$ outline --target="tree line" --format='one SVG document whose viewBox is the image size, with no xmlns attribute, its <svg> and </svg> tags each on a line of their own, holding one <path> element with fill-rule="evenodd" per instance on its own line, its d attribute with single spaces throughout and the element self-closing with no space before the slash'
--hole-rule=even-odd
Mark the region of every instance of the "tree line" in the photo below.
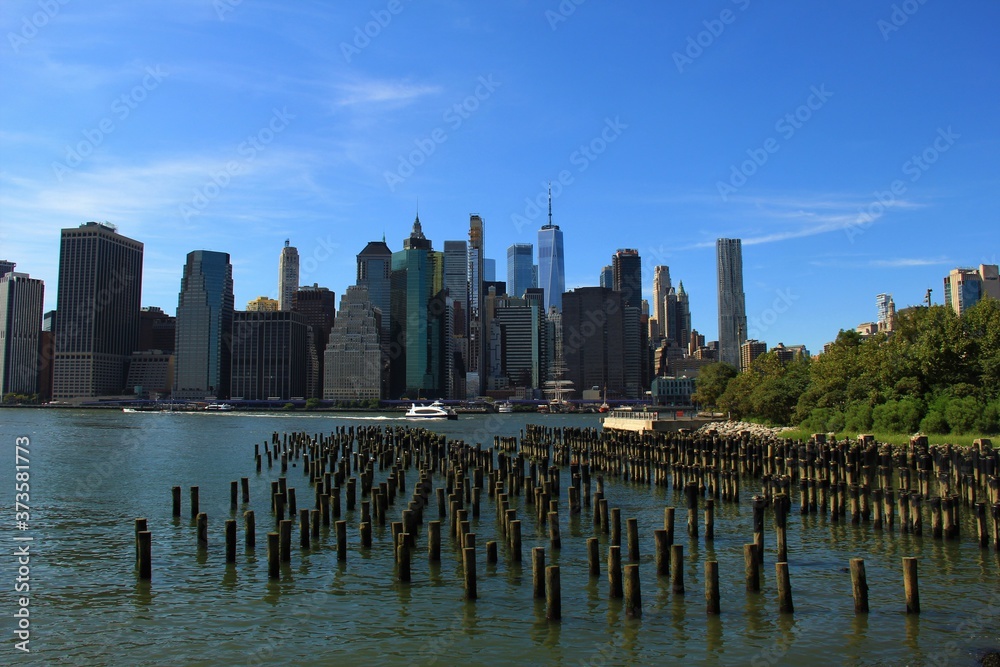
<svg viewBox="0 0 1000 667">
<path fill-rule="evenodd" d="M 703 368 L 697 380 L 694 401 L 700 405 L 717 407 L 737 419 L 752 419 L 776 425 L 796 425 L 814 432 L 859 432 L 949 434 L 1000 434 L 1000 301 L 986 297 L 959 316 L 948 306 L 913 307 L 898 314 L 893 333 L 882 332 L 866 338 L 853 330 L 840 331 L 835 341 L 816 359 L 799 358 L 783 364 L 773 351 L 760 356 L 742 373 L 722 362 Z"/>
</svg>

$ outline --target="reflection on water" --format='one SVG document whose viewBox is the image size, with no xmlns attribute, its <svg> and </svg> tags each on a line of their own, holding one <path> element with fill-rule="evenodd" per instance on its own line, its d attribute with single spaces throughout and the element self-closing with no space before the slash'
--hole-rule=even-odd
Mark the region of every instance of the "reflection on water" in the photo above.
<svg viewBox="0 0 1000 667">
<path fill-rule="evenodd" d="M 338 426 L 403 425 L 401 418 L 371 415 L 166 415 L 6 409 L 0 429 L 5 442 L 25 433 L 32 437 L 32 517 L 39 560 L 32 560 L 32 612 L 39 628 L 26 664 L 329 664 L 334 661 L 361 664 L 703 664 L 826 664 L 931 664 L 937 656 L 956 664 L 974 664 L 975 652 L 1000 646 L 1000 562 L 995 552 L 979 550 L 969 508 L 961 507 L 962 539 L 946 541 L 921 536 L 858 525 L 792 509 L 788 522 L 788 551 L 796 613 L 779 616 L 773 578 L 774 538 L 771 513 L 767 513 L 761 593 L 746 593 L 742 546 L 753 539 L 749 497 L 760 485 L 746 480 L 741 504 L 716 502 L 714 541 L 687 536 L 685 499 L 678 489 L 604 481 L 608 505 L 639 521 L 643 617 L 626 619 L 621 600 L 608 600 L 606 561 L 609 537 L 593 529 L 593 507 L 585 504 L 579 517 L 564 515 L 569 477 L 564 474 L 560 501 L 562 548 L 556 553 L 522 497 L 510 499 L 523 524 L 522 564 L 510 564 L 510 549 L 499 529 L 493 502 L 484 492 L 481 517 L 469 520 L 477 541 L 478 601 L 464 601 L 461 564 L 445 524 L 441 564 L 427 562 L 426 528 L 420 528 L 410 584 L 397 583 L 388 527 L 373 526 L 373 548 L 360 548 L 360 510 L 344 511 L 349 543 L 347 563 L 336 560 L 335 534 L 326 526 L 309 551 L 300 550 L 294 529 L 292 562 L 282 564 L 280 581 L 267 580 L 266 534 L 277 529 L 269 504 L 270 482 L 279 476 L 280 465 L 254 472 L 253 446 L 284 430 L 328 433 Z M 652 529 L 663 528 L 663 507 L 678 507 L 674 542 L 683 545 L 686 595 L 672 594 L 669 578 L 654 573 Z M 463 415 L 459 420 L 426 425 L 451 437 L 491 445 L 493 435 L 514 436 L 538 416 Z M 547 622 L 544 602 L 532 599 L 531 547 L 545 547 L 548 564 L 560 564 L 563 621 Z M 153 535 L 153 581 L 135 580 L 133 519 L 146 516 Z M 855 616 L 847 566 L 851 557 L 865 558 L 871 614 Z M 901 558 L 918 556 L 921 616 L 904 613 Z M 188 518 L 188 486 L 200 486 L 201 509 L 209 515 L 209 549 L 197 549 L 195 523 Z M 704 565 L 707 559 L 719 561 L 722 615 L 705 614 Z M 298 489 L 299 507 L 311 507 L 313 495 L 300 464 L 288 469 L 288 486 Z M 236 564 L 225 564 L 224 519 L 236 517 L 239 533 Z M 229 503 L 229 483 L 248 476 L 251 502 L 233 511 Z M 251 508 L 257 519 L 257 550 L 244 550 L 242 515 Z M 598 536 L 602 576 L 588 576 L 586 538 Z M 598 425 L 596 416 L 546 416 L 545 425 Z M 183 518 L 172 518 L 170 488 L 182 486 Z M 485 564 L 485 543 L 498 542 L 499 563 Z M 386 518 L 399 521 L 399 497 Z M 407 497 L 417 476 L 407 473 Z M 9 581 L 10 559 L 2 563 Z"/>
</svg>

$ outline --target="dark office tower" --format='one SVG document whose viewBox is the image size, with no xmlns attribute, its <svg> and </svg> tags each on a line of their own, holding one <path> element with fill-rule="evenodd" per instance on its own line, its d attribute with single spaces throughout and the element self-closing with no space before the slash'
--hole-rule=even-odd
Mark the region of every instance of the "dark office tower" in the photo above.
<svg viewBox="0 0 1000 667">
<path fill-rule="evenodd" d="M 356 284 L 367 288 L 369 299 L 374 307 L 381 311 L 381 338 L 383 346 L 387 349 L 389 342 L 390 314 L 390 283 L 392 256 L 392 252 L 388 247 L 384 238 L 380 241 L 370 241 L 357 257 L 357 277 Z"/>
<path fill-rule="evenodd" d="M 305 398 L 307 371 L 307 351 L 308 325 L 304 316 L 296 312 L 252 312 L 236 311 L 233 320 L 232 370 L 232 398 L 244 400 L 267 400 L 282 401 Z"/>
<path fill-rule="evenodd" d="M 15 262 L 11 262 L 7 260 L 0 260 L 0 277 L 6 274 L 14 271 L 16 264 Z"/>
<path fill-rule="evenodd" d="M 479 215 L 471 214 L 469 226 L 468 269 L 469 352 L 466 383 L 468 396 L 478 396 L 481 391 L 481 386 L 485 386 L 485 376 L 489 373 L 486 364 L 487 344 L 484 339 L 488 334 L 488 330 L 484 328 L 483 317 L 485 294 L 484 282 L 485 260 L 485 222 Z"/>
<path fill-rule="evenodd" d="M 302 287 L 296 292 L 294 311 L 304 315 L 309 326 L 307 358 L 307 381 L 306 398 L 322 398 L 324 371 L 324 354 L 336 315 L 336 302 L 334 292 L 325 287 L 315 284 L 311 287 Z"/>
<path fill-rule="evenodd" d="M 523 297 L 527 290 L 537 286 L 534 282 L 535 274 L 533 259 L 533 244 L 513 244 L 507 248 L 507 284 L 509 296 Z"/>
<path fill-rule="evenodd" d="M 30 396 L 40 393 L 39 380 L 41 365 L 41 330 L 44 287 L 42 280 L 30 278 L 28 274 L 10 271 L 0 277 L 0 396 L 12 393 Z"/>
<path fill-rule="evenodd" d="M 505 296 L 495 297 L 491 299 L 492 310 L 491 327 L 491 339 L 494 343 L 491 356 L 491 389 L 516 388 L 541 388 L 544 378 L 541 374 L 539 345 L 541 338 L 539 327 L 542 323 L 540 318 L 541 304 L 536 300 Z"/>
<path fill-rule="evenodd" d="M 553 353 L 549 332 L 549 324 L 544 305 L 544 289 L 536 287 L 527 288 L 524 297 L 525 301 L 536 308 L 538 315 L 538 346 L 540 388 L 549 378 L 550 367 L 552 363 Z"/>
<path fill-rule="evenodd" d="M 552 224 L 551 187 L 549 191 L 548 223 L 541 228 L 538 233 L 538 245 L 539 287 L 543 288 L 546 300 L 546 311 L 553 305 L 560 311 L 562 295 L 565 290 L 565 273 L 563 235 L 558 225 Z"/>
<path fill-rule="evenodd" d="M 452 358 L 450 362 L 452 370 L 455 398 L 467 398 L 466 375 L 468 366 L 469 348 L 468 331 L 469 327 L 468 294 L 468 244 L 464 241 L 445 241 L 443 257 L 443 279 L 450 303 L 450 311 L 452 338 Z"/>
<path fill-rule="evenodd" d="M 692 329 L 689 298 L 683 287 L 683 281 L 680 281 L 676 296 L 677 300 L 677 333 L 679 346 L 684 349 L 688 348 Z"/>
<path fill-rule="evenodd" d="M 614 285 L 614 274 L 612 265 L 607 265 L 602 268 L 599 280 L 599 286 L 609 289 L 613 289 Z"/>
<path fill-rule="evenodd" d="M 279 278 L 278 291 L 279 309 L 283 311 L 292 310 L 295 294 L 298 289 L 299 275 L 299 256 L 296 248 L 290 246 L 290 240 L 286 240 L 279 258 Z"/>
<path fill-rule="evenodd" d="M 580 390 L 596 387 L 606 388 L 609 396 L 634 398 L 639 382 L 638 377 L 628 378 L 626 374 L 626 349 L 632 347 L 638 354 L 638 340 L 627 340 L 626 332 L 636 335 L 638 308 L 625 308 L 622 292 L 599 287 L 582 287 L 563 294 L 562 325 L 562 355 L 567 377 Z M 637 357 L 628 359 L 633 374 L 638 371 Z M 632 321 L 626 328 L 626 320 Z"/>
<path fill-rule="evenodd" d="M 390 395 L 395 398 L 405 395 L 411 398 L 446 398 L 451 376 L 452 343 L 448 301 L 443 282 L 443 253 L 433 251 L 431 243 L 423 234 L 418 217 L 414 223 L 410 237 L 405 240 L 403 250 L 392 253 L 391 296 L 391 335 Z"/>
<path fill-rule="evenodd" d="M 719 338 L 719 360 L 738 369 L 740 365 L 740 350 L 747 337 L 747 323 L 745 309 L 745 298 L 743 287 L 741 239 L 718 239 L 716 244 L 717 256 Z"/>
<path fill-rule="evenodd" d="M 653 283 L 652 314 L 650 315 L 655 322 L 655 328 L 654 343 L 659 344 L 660 339 L 667 337 L 666 328 L 667 324 L 666 313 L 664 312 L 666 295 L 671 288 L 671 284 L 669 271 L 669 267 L 662 265 L 654 266 Z"/>
<path fill-rule="evenodd" d="M 158 350 L 168 353 L 172 353 L 175 345 L 176 329 L 176 318 L 165 314 L 159 307 L 143 307 L 140 312 L 140 325 L 139 344 L 136 350 L 140 352 Z"/>
<path fill-rule="evenodd" d="M 622 293 L 625 305 L 640 308 L 642 299 L 642 281 L 641 260 L 637 249 L 620 249 L 612 256 L 612 263 L 614 286 L 614 290 Z"/>
<path fill-rule="evenodd" d="M 233 333 L 234 301 L 232 267 L 228 253 L 203 250 L 188 252 L 182 277 L 176 317 L 174 395 L 178 398 L 226 398 L 230 396 L 230 379 L 231 345 Z"/>
<path fill-rule="evenodd" d="M 138 343 L 139 317 L 142 280 L 143 244 L 119 234 L 111 223 L 86 222 L 78 228 L 62 229 L 61 237 L 57 307 L 58 314 L 53 377 L 53 399 L 64 399 L 120 394 L 125 387 L 127 364 Z"/>
</svg>

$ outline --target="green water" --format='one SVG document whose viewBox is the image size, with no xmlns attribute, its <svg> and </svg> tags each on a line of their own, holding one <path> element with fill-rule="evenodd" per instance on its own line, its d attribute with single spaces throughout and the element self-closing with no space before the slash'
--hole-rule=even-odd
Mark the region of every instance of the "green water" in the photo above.
<svg viewBox="0 0 1000 667">
<path fill-rule="evenodd" d="M 742 547 L 752 536 L 749 497 L 757 486 L 744 479 L 741 504 L 716 503 L 716 540 L 692 539 L 683 532 L 684 510 L 678 510 L 677 542 L 684 545 L 686 596 L 671 594 L 669 581 L 657 579 L 652 562 L 653 530 L 662 527 L 664 506 L 685 506 L 673 489 L 606 481 L 608 506 L 621 508 L 621 517 L 639 519 L 642 618 L 626 618 L 620 600 L 608 600 L 608 579 L 588 577 L 585 538 L 598 535 L 604 557 L 608 539 L 594 529 L 589 506 L 578 518 L 561 511 L 562 549 L 555 553 L 519 497 L 511 500 L 524 527 L 523 566 L 512 565 L 502 545 L 498 565 L 486 566 L 484 544 L 498 539 L 494 503 L 484 495 L 481 518 L 471 522 L 478 542 L 478 601 L 464 602 L 459 554 L 444 529 L 441 564 L 426 562 L 426 532 L 421 533 L 408 586 L 395 582 L 390 529 L 374 526 L 372 550 L 361 549 L 357 528 L 360 513 L 346 512 L 350 545 L 347 564 L 337 564 L 335 538 L 324 528 L 318 545 L 303 553 L 294 530 L 292 561 L 276 584 L 267 580 L 265 533 L 274 529 L 268 493 L 279 467 L 255 473 L 252 445 L 268 440 L 273 431 L 328 433 L 339 425 L 399 425 L 406 421 L 368 415 L 128 414 L 100 411 L 0 410 L 0 437 L 8 454 L 3 509 L 4 646 L 0 664 L 75 665 L 434 665 L 500 664 L 593 665 L 651 664 L 816 665 L 972 665 L 983 652 L 1000 646 L 1000 563 L 994 551 L 979 550 L 966 514 L 961 541 L 945 542 L 802 516 L 793 502 L 787 537 L 795 614 L 778 614 L 769 514 L 762 593 L 745 592 Z M 493 435 L 516 435 L 529 420 L 551 426 L 600 424 L 596 415 L 511 415 L 464 415 L 456 422 L 435 422 L 429 427 L 465 441 L 491 443 Z M 560 565 L 563 620 L 556 625 L 546 622 L 544 604 L 532 598 L 530 549 L 545 546 L 547 563 Z M 30 536 L 30 655 L 16 650 L 17 568 L 14 537 Z M 30 438 L 30 523 L 27 532 L 14 529 L 15 437 Z M 152 584 L 136 582 L 133 519 L 147 517 L 153 537 Z M 901 557 L 918 556 L 922 614 L 904 614 Z M 864 557 L 870 589 L 870 615 L 854 616 L 848 561 Z M 209 516 L 209 550 L 198 552 L 194 525 L 188 518 L 188 486 L 201 489 L 201 510 Z M 713 618 L 705 614 L 704 562 L 719 561 L 722 615 Z M 228 518 L 239 518 L 239 546 L 236 566 L 225 564 L 223 523 Z M 229 484 L 249 476 L 251 502 L 234 514 L 229 506 Z M 289 486 L 298 489 L 299 507 L 311 506 L 312 494 L 300 467 L 288 469 Z M 257 551 L 244 551 L 242 511 L 256 510 Z M 170 488 L 183 486 L 183 519 L 172 519 Z M 397 521 L 402 508 L 398 497 L 389 518 Z M 407 497 L 417 476 L 407 473 Z"/>
</svg>

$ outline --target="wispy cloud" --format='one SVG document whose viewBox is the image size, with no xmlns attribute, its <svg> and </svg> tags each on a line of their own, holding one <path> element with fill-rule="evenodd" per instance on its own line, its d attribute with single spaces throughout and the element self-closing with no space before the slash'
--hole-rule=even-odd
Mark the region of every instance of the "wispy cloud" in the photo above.
<svg viewBox="0 0 1000 667">
<path fill-rule="evenodd" d="M 946 257 L 938 257 L 936 258 L 907 258 L 885 259 L 873 260 L 868 264 L 873 267 L 894 268 L 901 268 L 927 266 L 946 265 L 955 264 L 952 260 Z"/>
<path fill-rule="evenodd" d="M 436 94 L 441 92 L 441 87 L 434 85 L 425 85 L 386 81 L 371 80 L 344 84 L 337 86 L 340 96 L 336 101 L 337 106 L 350 106 L 368 104 L 386 104 L 398 106 L 408 104 L 423 96 Z"/>
</svg>

